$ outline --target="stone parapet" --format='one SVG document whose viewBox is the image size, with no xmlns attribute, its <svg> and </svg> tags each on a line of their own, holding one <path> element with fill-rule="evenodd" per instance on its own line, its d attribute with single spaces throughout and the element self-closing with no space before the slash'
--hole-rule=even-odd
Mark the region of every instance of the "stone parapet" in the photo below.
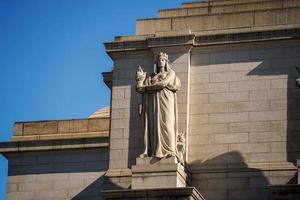
<svg viewBox="0 0 300 200">
<path fill-rule="evenodd" d="M 114 200 L 118 199 L 127 200 L 145 200 L 149 199 L 154 200 L 158 199 L 173 200 L 204 200 L 204 199 L 200 193 L 198 192 L 196 188 L 192 187 L 185 187 L 183 188 L 175 188 L 159 189 L 155 189 L 133 190 L 110 190 L 104 191 L 102 192 L 106 200 Z"/>
<path fill-rule="evenodd" d="M 232 13 L 211 14 L 205 15 L 185 16 L 164 18 L 160 18 L 138 19 L 136 25 L 136 35 L 155 34 L 156 32 L 165 31 L 189 30 L 194 31 L 210 30 L 223 29 L 231 29 L 247 27 L 268 26 L 274 25 L 291 24 L 300 24 L 299 12 L 300 8 L 298 7 L 291 7 L 293 8 L 288 8 L 268 9 L 256 11 L 248 11 Z"/>
<path fill-rule="evenodd" d="M 70 149 L 88 148 L 103 147 L 108 147 L 109 141 L 108 142 L 109 130 L 109 118 L 91 118 L 87 119 L 58 120 L 45 121 L 27 122 L 19 122 L 15 123 L 14 128 L 14 133 L 11 141 L 7 142 L 0 142 L 0 152 L 4 154 L 15 152 L 55 150 Z"/>
<path fill-rule="evenodd" d="M 182 8 L 189 8 L 198 7 L 215 6 L 233 5 L 235 4 L 252 3 L 262 2 L 260 1 L 262 0 L 210 0 L 206 1 L 199 1 L 183 2 L 181 5 Z M 269 1 L 273 1 L 275 0 L 271 0 Z"/>
<path fill-rule="evenodd" d="M 60 120 L 39 121 L 29 122 L 16 122 L 14 126 L 14 130 L 13 134 L 12 141 L 37 140 L 60 139 L 73 138 L 77 138 L 90 137 L 87 135 L 91 135 L 93 137 L 98 134 L 98 136 L 107 136 L 109 128 L 109 118 L 90 118 L 88 119 L 82 119 Z"/>
<path fill-rule="evenodd" d="M 260 2 L 260 0 L 209 0 L 207 1 L 189 1 L 181 3 L 181 8 L 188 8 L 199 7 L 216 6 L 220 6 L 236 4 L 247 3 L 251 3 Z"/>
<path fill-rule="evenodd" d="M 195 6 L 189 7 L 170 9 L 165 9 L 159 10 L 158 14 L 159 18 L 172 17 L 186 16 L 203 15 L 213 14 L 228 13 L 232 13 L 257 10 L 255 11 L 269 9 L 286 8 L 298 6 L 300 5 L 300 1 L 298 0 L 272 0 L 274 1 L 266 0 L 262 0 L 264 1 L 259 1 L 243 2 L 231 4 L 220 5 L 218 4 L 216 5 L 211 2 L 209 2 L 213 4 L 209 4 L 205 6 L 204 5 L 202 1 L 202 4 L 195 4 Z"/>
</svg>

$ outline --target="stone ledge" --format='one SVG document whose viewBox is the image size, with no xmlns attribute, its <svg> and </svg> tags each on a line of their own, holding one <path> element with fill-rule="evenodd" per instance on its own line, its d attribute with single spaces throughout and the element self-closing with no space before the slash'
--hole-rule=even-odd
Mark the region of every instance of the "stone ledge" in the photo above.
<svg viewBox="0 0 300 200">
<path fill-rule="evenodd" d="M 108 137 L 95 137 L 91 138 L 76 138 L 72 139 L 56 140 L 47 140 L 25 141 L 0 142 L 0 153 L 4 154 L 9 153 L 19 152 L 38 151 L 53 150 L 74 149 L 95 148 L 106 148 L 109 146 Z"/>
<path fill-rule="evenodd" d="M 195 44 L 200 46 L 204 45 L 229 43 L 230 42 L 250 42 L 257 41 L 276 40 L 289 39 L 296 38 L 300 38 L 300 28 L 294 29 L 272 30 L 267 31 L 249 32 L 242 33 L 224 34 L 213 35 L 203 36 L 196 37 L 196 39 Z"/>
<path fill-rule="evenodd" d="M 113 73 L 113 71 L 109 71 L 111 72 L 102 72 L 103 80 L 104 82 L 111 91 L 112 87 Z"/>
<path fill-rule="evenodd" d="M 169 46 L 170 46 L 193 45 L 194 37 L 196 37 L 192 34 L 185 35 L 180 35 L 165 37 L 150 37 L 140 41 L 128 41 L 108 42 L 104 43 L 107 52 L 110 53 L 115 52 L 130 51 L 139 50 L 143 50 L 156 47 Z"/>
<path fill-rule="evenodd" d="M 56 140 L 75 139 L 88 138 L 103 137 L 107 137 L 109 136 L 109 132 L 108 131 L 105 131 L 101 132 L 92 132 L 76 133 L 58 134 L 54 134 L 36 135 L 16 136 L 13 136 L 11 140 L 11 142 L 31 141 L 52 140 Z"/>
<path fill-rule="evenodd" d="M 188 165 L 188 170 L 193 173 L 197 174 L 198 173 L 221 173 L 225 172 L 227 173 L 244 172 L 265 171 L 271 171 L 286 170 L 297 171 L 297 167 L 293 164 L 288 162 L 276 162 L 272 163 L 255 163 L 225 164 L 227 163 L 221 164 L 213 164 L 202 166 L 201 167 L 201 163 L 196 163 Z"/>
<path fill-rule="evenodd" d="M 184 171 L 183 167 L 179 164 L 169 165 L 171 164 L 161 164 L 157 165 L 133 165 L 132 168 L 132 172 L 136 174 L 145 173 L 145 171 L 150 172 L 148 173 L 163 172 L 171 172 L 175 171 L 180 170 Z"/>
<path fill-rule="evenodd" d="M 186 45 L 193 45 L 195 37 L 193 34 L 189 34 L 187 35 L 175 36 L 167 37 L 149 38 L 148 37 L 147 42 L 148 48 L 168 46 L 170 46 L 177 45 L 175 46 L 181 45 L 179 46 Z"/>
<path fill-rule="evenodd" d="M 107 177 L 130 177 L 132 176 L 131 169 L 127 168 L 121 168 L 119 169 L 108 169 L 108 170 L 105 175 Z"/>
<path fill-rule="evenodd" d="M 264 41 L 279 40 L 300 38 L 300 26 L 298 25 L 292 26 L 280 26 L 280 28 L 275 30 L 273 26 L 268 29 L 264 27 L 265 29 L 260 30 L 259 28 L 251 31 L 250 29 L 247 31 L 243 30 L 233 33 L 227 32 L 219 34 L 214 34 L 210 33 L 201 35 L 196 34 L 172 36 L 168 37 L 159 37 L 149 38 L 142 41 L 130 41 L 114 42 L 110 42 L 104 43 L 107 53 L 112 56 L 112 53 L 131 51 L 137 51 L 146 50 L 154 47 L 173 46 L 179 46 L 190 45 L 199 46 L 212 45 L 234 43 L 255 42 L 260 41 Z M 176 42 L 175 38 L 176 39 L 180 42 Z"/>
<path fill-rule="evenodd" d="M 162 198 L 166 200 L 182 200 L 186 199 L 193 200 L 204 200 L 203 196 L 198 192 L 196 188 L 192 187 L 187 187 L 183 188 L 176 188 L 154 189 L 148 189 L 126 190 L 110 190 L 102 191 L 103 194 L 106 200 L 115 199 L 149 199 L 153 200 Z"/>
</svg>

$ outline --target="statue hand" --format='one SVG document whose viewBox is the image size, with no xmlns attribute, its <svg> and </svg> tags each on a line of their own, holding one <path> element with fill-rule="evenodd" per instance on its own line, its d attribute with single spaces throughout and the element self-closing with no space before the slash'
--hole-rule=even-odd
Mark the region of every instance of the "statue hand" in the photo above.
<svg viewBox="0 0 300 200">
<path fill-rule="evenodd" d="M 137 84 L 136 89 L 136 90 L 138 93 L 142 93 L 141 94 L 145 92 L 145 86 L 138 86 Z"/>
<path fill-rule="evenodd" d="M 144 81 L 146 78 L 146 72 L 144 72 L 141 66 L 139 66 L 137 71 L 136 74 L 136 80 L 139 81 Z"/>
<path fill-rule="evenodd" d="M 161 87 L 161 89 L 166 87 L 166 84 L 163 82 L 156 82 L 155 85 L 158 85 L 156 86 Z"/>
</svg>

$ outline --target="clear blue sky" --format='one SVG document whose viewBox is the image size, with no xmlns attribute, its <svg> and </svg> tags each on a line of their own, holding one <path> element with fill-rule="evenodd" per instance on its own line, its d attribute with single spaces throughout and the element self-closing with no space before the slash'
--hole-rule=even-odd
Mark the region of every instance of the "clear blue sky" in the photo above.
<svg viewBox="0 0 300 200">
<path fill-rule="evenodd" d="M 85 118 L 98 109 L 109 104 L 109 91 L 102 81 L 101 72 L 111 70 L 112 63 L 105 51 L 102 43 L 106 41 L 112 41 L 114 36 L 135 34 L 135 20 L 139 18 L 156 17 L 157 9 L 179 7 L 182 0 L 70 0 L 0 0 L 0 141 L 8 141 L 12 134 L 13 122 L 18 121 L 26 121 L 54 119 Z M 0 156 L 0 200 L 5 199 L 7 164 L 5 158 Z"/>
</svg>

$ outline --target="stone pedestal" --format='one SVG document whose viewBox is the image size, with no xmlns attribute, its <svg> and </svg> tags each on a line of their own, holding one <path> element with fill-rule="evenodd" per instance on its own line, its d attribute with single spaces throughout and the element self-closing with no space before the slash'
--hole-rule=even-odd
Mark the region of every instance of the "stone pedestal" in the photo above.
<svg viewBox="0 0 300 200">
<path fill-rule="evenodd" d="M 155 189 L 151 189 L 129 190 L 117 190 L 103 191 L 104 198 L 107 200 L 115 200 L 119 199 L 126 200 L 158 200 L 162 199 L 167 200 L 204 200 L 204 199 L 200 193 L 198 192 L 196 188 L 192 187 L 186 187 L 184 188 L 175 188 Z"/>
<path fill-rule="evenodd" d="M 187 176 L 182 165 L 178 163 L 174 157 L 159 159 L 155 158 L 137 158 L 136 165 L 132 166 L 132 189 L 142 189 L 163 188 L 167 188 L 186 187 L 186 182 Z"/>
</svg>

